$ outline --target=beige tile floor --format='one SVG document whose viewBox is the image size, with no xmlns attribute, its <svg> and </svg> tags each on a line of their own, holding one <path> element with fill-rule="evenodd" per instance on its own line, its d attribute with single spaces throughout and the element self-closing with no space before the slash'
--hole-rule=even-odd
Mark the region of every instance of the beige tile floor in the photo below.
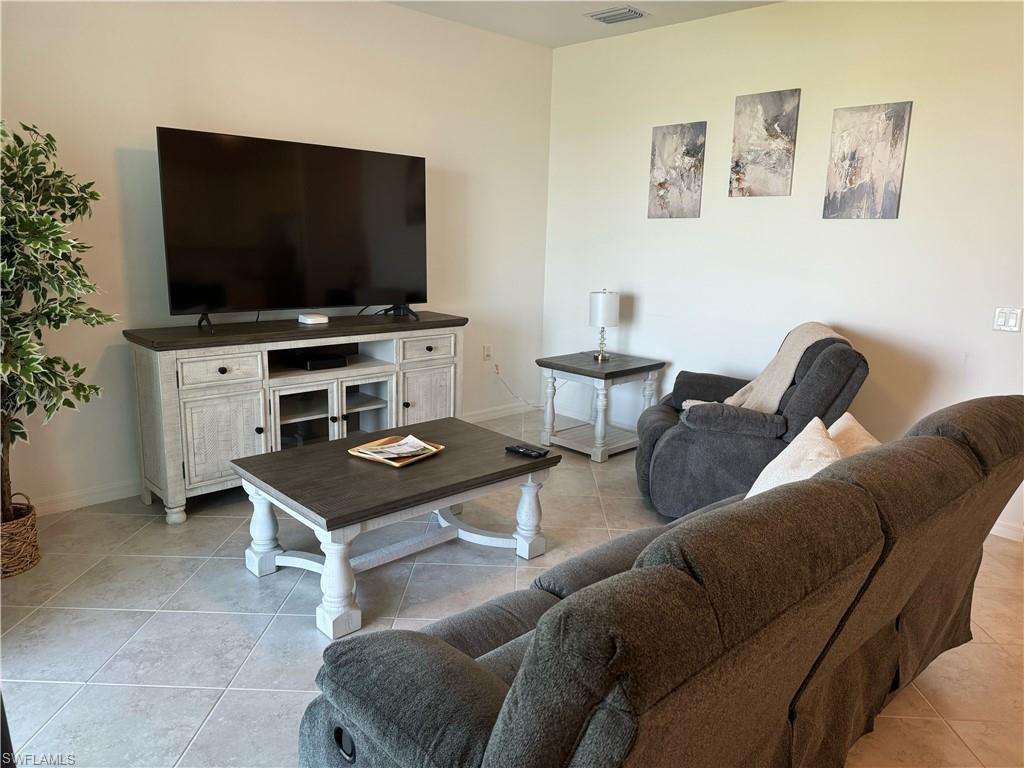
<svg viewBox="0 0 1024 768">
<path fill-rule="evenodd" d="M 165 526 L 161 510 L 131 498 L 41 519 L 43 561 L 31 572 L 0 582 L 0 680 L 16 751 L 36 755 L 74 753 L 77 766 L 295 766 L 297 726 L 306 705 L 316 694 L 314 679 L 327 640 L 315 630 L 313 615 L 320 594 L 316 575 L 286 568 L 257 581 L 241 563 L 247 536 L 248 501 L 234 490 L 194 501 L 186 525 Z M 991 537 L 976 591 L 975 642 L 942 656 L 886 710 L 875 732 L 863 738 L 849 755 L 850 768 L 866 766 L 1021 766 L 1021 651 L 1022 545 Z M 526 564 L 509 552 L 453 541 L 358 576 L 365 633 L 389 627 L 415 629 L 513 588 L 527 586 L 544 568 L 630 529 L 665 522 L 642 505 L 633 482 L 632 453 L 597 466 L 581 455 L 567 454 L 542 492 L 548 553 Z M 465 506 L 464 515 L 475 524 L 512 530 L 516 495 L 504 491 Z M 421 533 L 432 523 L 425 519 L 391 526 L 358 538 L 355 553 Z M 538 441 L 540 414 L 532 413 L 487 424 L 516 438 Z M 317 550 L 314 538 L 297 522 L 281 520 L 281 539 L 286 548 Z"/>
</svg>

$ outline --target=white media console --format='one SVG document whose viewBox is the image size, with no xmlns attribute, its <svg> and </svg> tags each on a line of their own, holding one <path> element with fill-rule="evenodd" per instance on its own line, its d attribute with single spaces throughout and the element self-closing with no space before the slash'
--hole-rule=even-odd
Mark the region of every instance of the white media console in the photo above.
<svg viewBox="0 0 1024 768">
<path fill-rule="evenodd" d="M 185 522 L 187 498 L 240 485 L 241 481 L 228 465 L 232 459 L 462 414 L 462 330 L 467 318 L 423 311 L 418 319 L 384 316 L 333 317 L 327 324 L 302 325 L 294 320 L 220 325 L 205 330 L 194 326 L 124 331 L 125 338 L 132 343 L 139 412 L 143 502 L 151 503 L 153 493 L 163 500 L 168 524 Z M 345 366 L 310 370 L 299 366 L 304 353 L 335 353 L 347 359 Z"/>
</svg>

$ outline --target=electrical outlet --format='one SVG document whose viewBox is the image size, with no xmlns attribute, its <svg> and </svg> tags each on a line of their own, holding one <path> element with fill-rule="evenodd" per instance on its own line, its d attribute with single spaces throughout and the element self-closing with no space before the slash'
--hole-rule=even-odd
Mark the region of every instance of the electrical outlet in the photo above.
<svg viewBox="0 0 1024 768">
<path fill-rule="evenodd" d="M 491 344 L 483 344 L 483 361 L 491 361 L 493 358 L 493 349 Z"/>
<path fill-rule="evenodd" d="M 1022 308 L 1016 307 L 996 307 L 993 322 L 993 330 L 1013 332 L 1021 332 Z"/>
</svg>

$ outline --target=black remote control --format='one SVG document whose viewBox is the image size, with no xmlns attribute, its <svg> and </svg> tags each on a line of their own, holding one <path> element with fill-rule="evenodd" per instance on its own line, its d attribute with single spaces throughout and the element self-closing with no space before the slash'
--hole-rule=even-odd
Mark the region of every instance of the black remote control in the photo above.
<svg viewBox="0 0 1024 768">
<path fill-rule="evenodd" d="M 533 459 L 538 459 L 545 456 L 550 452 L 546 449 L 540 449 L 527 445 L 520 444 L 516 445 L 511 445 L 506 447 L 506 452 L 518 454 Z"/>
</svg>

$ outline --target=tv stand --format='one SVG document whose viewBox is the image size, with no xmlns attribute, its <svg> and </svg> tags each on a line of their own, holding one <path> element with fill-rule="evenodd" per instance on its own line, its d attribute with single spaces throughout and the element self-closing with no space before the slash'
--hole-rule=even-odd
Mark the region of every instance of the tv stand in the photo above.
<svg viewBox="0 0 1024 768">
<path fill-rule="evenodd" d="M 229 463 L 236 458 L 345 438 L 366 442 L 359 435 L 386 429 L 405 430 L 419 422 L 461 415 L 464 318 L 423 310 L 416 321 L 409 316 L 357 315 L 332 317 L 327 324 L 301 325 L 293 319 L 218 324 L 214 335 L 209 328 L 192 325 L 122 331 L 132 346 L 139 411 L 143 502 L 150 503 L 155 493 L 163 502 L 168 523 L 185 522 L 187 499 L 241 484 Z M 296 360 L 320 357 L 343 359 L 345 364 L 325 367 L 297 365 Z"/>
<path fill-rule="evenodd" d="M 406 317 L 411 316 L 417 320 L 420 319 L 419 314 L 408 305 L 409 304 L 395 304 L 377 313 L 381 315 L 391 315 L 397 317 Z"/>
<path fill-rule="evenodd" d="M 204 322 L 209 325 L 209 330 L 210 334 L 214 334 L 215 332 L 213 324 L 208 314 L 209 313 L 202 313 L 197 323 L 197 327 L 201 332 Z"/>
</svg>

